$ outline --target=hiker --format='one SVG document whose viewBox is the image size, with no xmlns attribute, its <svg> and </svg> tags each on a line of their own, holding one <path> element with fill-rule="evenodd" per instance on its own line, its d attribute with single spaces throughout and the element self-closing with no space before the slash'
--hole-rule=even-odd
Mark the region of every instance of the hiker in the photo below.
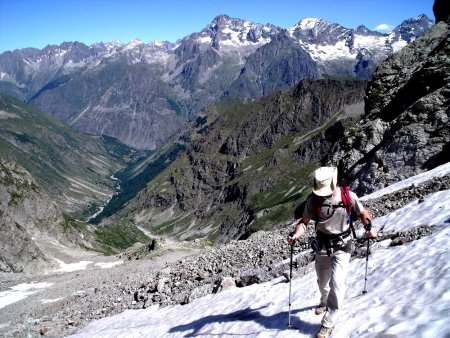
<svg viewBox="0 0 450 338">
<path fill-rule="evenodd" d="M 317 315 L 324 314 L 321 327 L 316 336 L 318 338 L 329 338 L 337 319 L 339 310 L 342 309 L 345 292 L 345 280 L 350 260 L 351 253 L 354 249 L 354 243 L 350 226 L 350 215 L 352 208 L 360 218 L 365 227 L 367 239 L 376 237 L 376 231 L 371 228 L 371 219 L 369 213 L 364 208 L 356 194 L 345 187 L 337 187 L 337 167 L 321 167 L 314 172 L 314 183 L 313 192 L 307 200 L 302 218 L 295 224 L 295 228 L 288 238 L 288 244 L 293 245 L 296 240 L 306 233 L 306 227 L 311 219 L 316 220 L 316 247 L 312 246 L 316 252 L 315 265 L 317 277 L 317 281 L 321 296 L 319 304 L 314 310 Z"/>
</svg>

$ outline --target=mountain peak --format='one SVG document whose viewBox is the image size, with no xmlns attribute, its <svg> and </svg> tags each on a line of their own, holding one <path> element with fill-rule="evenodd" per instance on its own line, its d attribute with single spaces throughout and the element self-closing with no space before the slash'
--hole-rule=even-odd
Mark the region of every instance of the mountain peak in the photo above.
<svg viewBox="0 0 450 338">
<path fill-rule="evenodd" d="M 423 14 L 419 15 L 414 18 L 411 18 L 407 20 L 404 21 L 416 22 L 427 21 L 431 21 L 431 20 L 427 15 Z"/>
<path fill-rule="evenodd" d="M 347 40 L 350 33 L 351 35 L 351 30 L 344 27 L 336 23 L 331 23 L 321 18 L 305 18 L 288 30 L 291 37 L 303 44 L 318 44 L 322 45 L 327 44 L 335 45 L 338 40 Z"/>
<path fill-rule="evenodd" d="M 363 25 L 359 25 L 356 29 L 355 32 L 363 35 L 369 35 L 386 36 L 383 33 L 371 30 L 370 29 Z"/>
<path fill-rule="evenodd" d="M 217 16 L 213 19 L 212 23 L 220 23 L 225 21 L 229 21 L 233 19 L 229 16 L 225 14 L 221 14 Z"/>
<path fill-rule="evenodd" d="M 122 42 L 120 40 L 117 39 L 113 40 L 106 44 L 113 46 L 121 46 L 122 44 Z"/>
<path fill-rule="evenodd" d="M 200 32 L 192 34 L 184 39 L 184 41 L 195 41 L 203 46 L 210 45 L 219 50 L 227 49 L 231 50 L 242 47 L 257 47 L 269 42 L 273 36 L 277 34 L 282 29 L 278 27 L 270 24 L 261 24 L 252 22 L 237 18 L 232 18 L 227 15 L 223 14 L 214 18 L 212 22 Z"/>
<path fill-rule="evenodd" d="M 290 35 L 294 37 L 308 40 L 313 39 L 329 40 L 329 36 L 332 35 L 334 36 L 348 33 L 350 30 L 336 23 L 332 23 L 325 20 L 321 18 L 304 18 L 291 28 L 288 31 Z"/>
<path fill-rule="evenodd" d="M 143 41 L 137 38 L 136 38 L 132 40 L 127 44 L 130 45 L 138 45 L 143 44 Z"/>
<path fill-rule="evenodd" d="M 397 27 L 394 29 L 401 29 L 404 27 L 420 27 L 427 30 L 431 28 L 433 25 L 433 21 L 424 14 L 421 14 L 421 15 L 411 18 L 405 20 Z"/>
<path fill-rule="evenodd" d="M 236 18 L 232 18 L 225 14 L 221 14 L 223 15 L 216 16 L 208 27 L 208 28 L 216 30 L 221 29 L 222 29 L 232 26 L 230 27 L 235 27 L 240 28 L 246 24 L 250 24 L 248 22 L 242 19 Z"/>
<path fill-rule="evenodd" d="M 124 50 L 132 49 L 140 45 L 144 44 L 140 39 L 136 38 L 134 39 L 127 44 L 125 45 Z"/>
<path fill-rule="evenodd" d="M 313 29 L 318 26 L 324 24 L 328 23 L 327 21 L 321 18 L 303 18 L 298 24 L 294 26 L 294 27 L 302 29 L 302 30 Z"/>
<path fill-rule="evenodd" d="M 160 40 L 153 40 L 151 43 L 152 45 L 157 46 L 164 46 L 165 44 L 166 43 Z"/>
<path fill-rule="evenodd" d="M 419 15 L 419 16 L 405 20 L 398 26 L 393 29 L 389 36 L 390 40 L 401 44 L 399 45 L 403 46 L 410 43 L 430 29 L 433 26 L 434 22 L 424 14 Z M 394 49 L 395 52 L 397 49 Z"/>
</svg>

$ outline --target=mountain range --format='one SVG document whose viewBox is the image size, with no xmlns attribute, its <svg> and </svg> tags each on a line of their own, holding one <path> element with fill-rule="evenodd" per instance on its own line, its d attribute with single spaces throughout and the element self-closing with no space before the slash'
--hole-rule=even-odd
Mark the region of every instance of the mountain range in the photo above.
<svg viewBox="0 0 450 338">
<path fill-rule="evenodd" d="M 391 54 L 412 41 L 430 28 L 433 22 L 424 15 L 404 21 L 389 34 L 378 33 L 361 26 L 356 29 L 351 29 L 320 19 L 305 18 L 288 30 L 269 24 L 258 24 L 222 15 L 217 17 L 200 32 L 196 32 L 174 43 L 155 41 L 147 44 L 137 39 L 126 44 L 116 43 L 98 43 L 88 46 L 78 42 L 67 42 L 58 46 L 50 45 L 41 50 L 28 48 L 0 53 L 0 92 L 10 95 L 27 102 L 46 113 L 55 116 L 71 127 L 92 134 L 111 136 L 130 146 L 140 149 L 156 149 L 207 105 L 222 98 L 237 97 L 257 98 L 291 87 L 304 78 L 320 78 L 334 76 L 369 79 L 378 64 Z"/>
</svg>

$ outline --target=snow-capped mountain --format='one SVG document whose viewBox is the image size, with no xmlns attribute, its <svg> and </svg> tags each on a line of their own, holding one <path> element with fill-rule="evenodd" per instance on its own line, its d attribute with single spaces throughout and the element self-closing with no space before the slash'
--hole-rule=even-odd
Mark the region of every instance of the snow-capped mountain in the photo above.
<svg viewBox="0 0 450 338">
<path fill-rule="evenodd" d="M 211 46 L 221 51 L 244 49 L 254 50 L 259 47 L 271 41 L 272 37 L 280 32 L 282 28 L 268 24 L 264 25 L 250 22 L 241 19 L 231 18 L 226 15 L 222 15 L 215 18 L 210 25 L 209 25 L 199 33 L 195 33 L 182 40 L 190 39 L 194 40 L 204 46 Z"/>
<path fill-rule="evenodd" d="M 348 75 L 354 75 L 369 78 L 377 65 L 391 54 L 410 43 L 416 38 L 431 28 L 432 24 L 431 20 L 423 14 L 415 18 L 404 21 L 389 34 L 384 34 L 370 30 L 364 26 L 359 26 L 356 30 L 346 28 L 336 23 L 330 23 L 322 19 L 312 18 L 305 18 L 289 29 L 289 33 L 311 56 L 317 63 L 321 72 L 331 74 L 342 71 Z M 364 69 L 371 65 L 370 71 L 361 72 L 361 64 Z M 351 64 L 356 68 L 351 70 Z"/>
<path fill-rule="evenodd" d="M 392 46 L 393 52 L 395 52 L 414 41 L 418 36 L 422 35 L 424 31 L 430 29 L 433 23 L 424 15 L 418 15 L 420 16 L 403 21 L 399 26 L 395 27 L 392 31 L 388 36 L 388 43 Z"/>
<path fill-rule="evenodd" d="M 140 148 L 155 149 L 190 118 L 207 105 L 225 96 L 258 97 L 269 94 L 273 91 L 291 87 L 304 78 L 316 78 L 326 76 L 346 76 L 369 79 L 378 64 L 394 51 L 425 32 L 431 26 L 431 20 L 424 15 L 404 22 L 389 35 L 371 31 L 362 26 L 354 30 L 320 19 L 304 19 L 288 30 L 269 24 L 259 24 L 223 15 L 217 17 L 201 31 L 193 33 L 175 43 L 158 41 L 147 43 L 137 39 L 127 43 L 116 41 L 109 43 L 101 42 L 88 46 L 78 42 L 66 42 L 58 46 L 51 45 L 41 50 L 30 48 L 0 53 L 0 92 L 11 95 L 28 102 L 45 112 L 57 117 L 67 124 L 81 131 L 112 136 L 129 145 Z"/>
</svg>

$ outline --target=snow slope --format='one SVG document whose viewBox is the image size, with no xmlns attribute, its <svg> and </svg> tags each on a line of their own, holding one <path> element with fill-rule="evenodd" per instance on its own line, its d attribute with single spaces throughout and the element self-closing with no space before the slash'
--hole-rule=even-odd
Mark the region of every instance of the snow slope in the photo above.
<svg viewBox="0 0 450 338">
<path fill-rule="evenodd" d="M 450 247 L 449 243 L 450 229 L 450 189 L 430 195 L 421 203 L 415 201 L 392 213 L 374 220 L 376 226 L 392 230 L 406 230 L 419 225 L 428 224 L 436 227 L 434 234 L 401 246 L 388 247 L 387 243 L 379 243 L 379 249 L 369 256 L 368 267 L 367 293 L 363 294 L 366 259 L 356 259 L 351 261 L 345 305 L 341 318 L 334 331 L 333 338 L 354 337 L 428 337 L 439 338 L 450 337 Z M 315 280 L 315 272 L 292 280 L 291 330 L 287 328 L 289 309 L 289 284 L 282 277 L 267 283 L 229 290 L 197 299 L 188 304 L 159 308 L 155 306 L 142 310 L 130 310 L 117 315 L 92 322 L 72 337 L 80 338 L 95 337 L 118 337 L 137 338 L 202 336 L 207 337 L 313 337 L 320 326 L 321 316 L 316 316 L 313 309 L 320 297 Z M 417 181 L 433 176 L 441 176 L 449 171 L 450 163 L 416 177 Z M 413 184 L 416 179 L 409 179 L 407 184 Z"/>
</svg>

